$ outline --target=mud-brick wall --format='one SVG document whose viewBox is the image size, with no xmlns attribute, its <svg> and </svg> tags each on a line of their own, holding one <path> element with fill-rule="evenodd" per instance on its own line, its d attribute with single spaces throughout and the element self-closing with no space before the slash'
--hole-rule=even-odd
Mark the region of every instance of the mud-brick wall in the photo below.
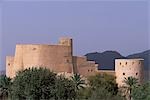
<svg viewBox="0 0 150 100">
<path fill-rule="evenodd" d="M 47 68 L 55 72 L 71 72 L 72 70 L 72 61 L 71 48 L 70 46 L 53 45 L 24 45 L 23 48 L 23 63 L 24 69 L 34 66 L 32 67 L 40 67 L 42 66 Z"/>
<path fill-rule="evenodd" d="M 13 72 L 13 67 L 14 57 L 10 56 L 7 56 L 6 59 L 6 74 L 8 77 L 12 77 L 13 73 L 12 70 Z"/>
<path fill-rule="evenodd" d="M 143 81 L 143 75 L 144 61 L 143 59 L 116 59 L 115 62 L 115 67 L 116 81 L 117 82 L 119 86 L 125 85 L 124 82 L 125 78 L 131 77 L 131 76 L 138 79 L 139 83 L 142 83 Z"/>
<path fill-rule="evenodd" d="M 86 57 L 78 57 L 74 56 L 73 59 L 75 72 L 80 74 L 86 77 L 89 76 L 97 74 L 96 73 L 97 67 L 95 63 L 96 62 L 88 61 L 87 61 Z"/>
</svg>

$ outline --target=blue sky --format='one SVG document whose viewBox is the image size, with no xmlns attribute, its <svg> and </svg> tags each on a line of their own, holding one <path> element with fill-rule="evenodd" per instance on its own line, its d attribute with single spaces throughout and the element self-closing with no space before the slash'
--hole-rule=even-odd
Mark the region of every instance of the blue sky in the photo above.
<svg viewBox="0 0 150 100">
<path fill-rule="evenodd" d="M 119 1 L 114 0 L 108 1 L 64 1 L 43 1 L 38 0 L 38 2 L 23 2 L 25 1 L 19 2 L 14 0 L 9 0 L 6 2 L 2 2 L 0 6 L 0 11 L 1 17 L 0 15 L 1 22 L 0 29 L 1 36 L 0 34 L 1 40 L 1 54 L 3 64 L 6 55 L 14 55 L 15 51 L 15 45 L 18 43 L 35 43 L 50 44 L 57 43 L 59 37 L 66 36 L 74 38 L 74 55 L 83 55 L 89 52 L 102 52 L 106 50 L 114 50 L 119 52 L 125 56 L 129 54 L 140 52 L 145 50 L 150 49 L 149 44 L 150 33 L 148 32 L 149 28 L 148 23 L 148 2 L 144 1 Z M 0 67 L 2 69 L 5 67 Z M 4 64 L 1 65 L 4 66 Z"/>
</svg>

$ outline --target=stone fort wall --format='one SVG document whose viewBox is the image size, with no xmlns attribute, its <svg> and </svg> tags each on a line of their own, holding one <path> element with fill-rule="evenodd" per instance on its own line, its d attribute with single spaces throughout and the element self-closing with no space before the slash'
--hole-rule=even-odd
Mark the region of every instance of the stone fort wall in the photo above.
<svg viewBox="0 0 150 100">
<path fill-rule="evenodd" d="M 116 81 L 120 87 L 121 86 L 125 84 L 124 83 L 125 78 L 127 78 L 131 76 L 137 78 L 140 84 L 141 83 L 143 82 L 143 77 L 144 79 L 143 74 L 144 76 L 143 72 L 144 64 L 144 60 L 142 59 L 116 59 L 115 62 L 115 67 Z"/>
<path fill-rule="evenodd" d="M 6 75 L 11 78 L 12 78 L 15 76 L 17 71 L 23 70 L 30 67 L 44 67 L 53 71 L 57 73 L 67 73 L 70 75 L 74 73 L 78 73 L 85 77 L 97 74 L 98 73 L 105 73 L 116 76 L 116 81 L 118 84 L 120 86 L 124 84 L 123 80 L 128 77 L 131 76 L 139 79 L 139 82 L 142 83 L 143 81 L 143 70 L 144 66 L 143 63 L 143 59 L 116 59 L 115 62 L 115 71 L 111 70 L 98 70 L 98 64 L 94 64 L 96 63 L 93 61 L 87 61 L 87 58 L 85 57 L 73 56 L 73 46 L 72 39 L 68 38 L 61 38 L 58 44 L 54 45 L 33 44 L 20 44 L 16 45 L 15 55 L 13 56 L 7 56 L 6 59 Z"/>
<path fill-rule="evenodd" d="M 82 57 L 74 56 L 73 58 L 74 66 L 75 70 L 74 68 L 75 74 L 76 72 L 81 74 L 82 75 L 86 77 L 92 75 L 96 74 L 96 72 L 98 68 L 97 69 L 98 65 L 97 63 L 96 65 L 94 61 L 87 61 L 87 58 L 86 57 Z"/>
<path fill-rule="evenodd" d="M 85 57 L 77 57 L 73 56 L 72 43 L 72 39 L 68 38 L 61 38 L 58 44 L 54 45 L 28 44 L 20 44 L 16 45 L 15 56 L 13 57 L 9 57 L 11 56 L 6 57 L 6 75 L 10 77 L 14 77 L 19 70 L 23 70 L 30 67 L 41 67 L 41 66 L 49 69 L 57 73 L 59 72 L 76 73 L 80 73 L 86 76 L 87 75 L 89 75 L 93 73 L 95 68 L 95 62 L 88 62 Z M 93 71 L 88 73 L 86 73 L 86 69 L 92 69 Z"/>
</svg>

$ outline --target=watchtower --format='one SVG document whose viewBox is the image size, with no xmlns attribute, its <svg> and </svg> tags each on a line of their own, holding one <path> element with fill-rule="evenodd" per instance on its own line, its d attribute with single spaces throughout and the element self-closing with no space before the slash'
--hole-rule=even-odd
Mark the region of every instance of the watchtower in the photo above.
<svg viewBox="0 0 150 100">
<path fill-rule="evenodd" d="M 118 84 L 118 86 L 122 86 L 125 85 L 124 82 L 125 78 L 132 77 L 137 78 L 140 84 L 141 83 L 143 82 L 143 73 L 144 63 L 144 59 L 116 59 L 115 62 L 115 67 L 116 81 Z"/>
</svg>

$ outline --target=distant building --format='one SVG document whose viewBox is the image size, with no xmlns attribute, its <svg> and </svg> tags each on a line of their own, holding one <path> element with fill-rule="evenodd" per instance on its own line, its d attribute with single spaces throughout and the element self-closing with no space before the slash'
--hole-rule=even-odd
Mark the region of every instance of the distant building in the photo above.
<svg viewBox="0 0 150 100">
<path fill-rule="evenodd" d="M 18 44 L 16 45 L 15 56 L 7 56 L 6 59 L 6 75 L 12 78 L 14 77 L 19 70 L 23 70 L 30 67 L 44 67 L 49 69 L 57 73 L 65 72 L 70 73 L 79 73 L 83 75 L 84 76 L 94 75 L 98 65 L 93 61 L 87 61 L 86 57 L 83 57 L 73 56 L 72 39 L 68 38 L 61 38 L 59 41 L 59 43 L 55 45 L 51 45 L 35 44 Z"/>
<path fill-rule="evenodd" d="M 125 78 L 127 78 L 131 76 L 138 79 L 139 83 L 142 83 L 144 80 L 144 72 L 143 74 L 144 70 L 143 72 L 144 68 L 143 70 L 144 66 L 144 59 L 116 59 L 115 62 L 115 69 L 116 81 L 120 87 L 121 86 L 125 84 L 124 83 Z"/>
<path fill-rule="evenodd" d="M 32 67 L 44 67 L 50 70 L 59 74 L 61 74 L 69 76 L 73 74 L 74 73 L 78 73 L 85 77 L 89 76 L 94 75 L 97 73 L 105 73 L 110 74 L 116 76 L 116 82 L 117 82 L 119 86 L 123 85 L 123 81 L 125 77 L 133 76 L 139 79 L 139 82 L 142 82 L 143 76 L 143 70 L 144 66 L 143 63 L 143 59 L 116 59 L 115 62 L 115 71 L 113 70 L 98 70 L 98 64 L 97 64 L 93 61 L 87 61 L 87 58 L 85 57 L 73 56 L 73 42 L 71 38 L 61 38 L 58 44 L 54 45 L 34 44 L 17 44 L 16 46 L 15 55 L 13 56 L 7 56 L 6 59 L 6 75 L 11 78 L 15 77 L 16 73 L 16 72 Z"/>
</svg>

